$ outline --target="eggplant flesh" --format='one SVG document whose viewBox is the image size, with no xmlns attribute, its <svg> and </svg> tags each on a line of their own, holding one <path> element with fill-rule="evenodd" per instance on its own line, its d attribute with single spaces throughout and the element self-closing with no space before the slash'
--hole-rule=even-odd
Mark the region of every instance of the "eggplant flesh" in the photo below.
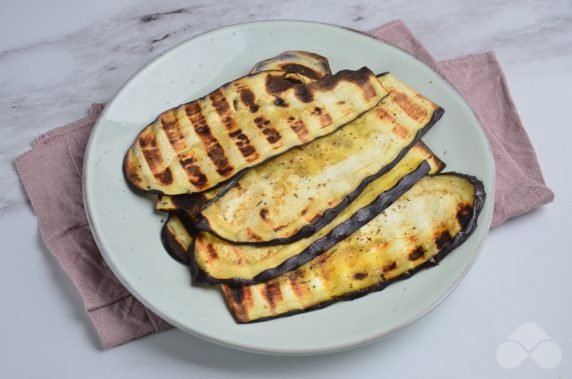
<svg viewBox="0 0 572 379">
<path fill-rule="evenodd" d="M 189 265 L 190 259 L 189 249 L 191 248 L 196 231 L 192 227 L 192 222 L 186 218 L 184 214 L 171 213 L 163 226 L 161 233 L 161 238 L 164 248 L 173 259 L 182 264 Z"/>
<path fill-rule="evenodd" d="M 389 74 L 385 74 L 378 77 L 383 86 L 390 89 L 390 93 L 374 108 L 359 118 L 329 135 L 285 153 L 269 162 L 249 171 L 227 192 L 205 207 L 197 218 L 196 229 L 208 231 L 229 242 L 262 245 L 273 245 L 289 243 L 309 236 L 327 224 L 361 192 L 368 183 L 387 172 L 418 141 L 443 114 L 443 110 Z"/>
<path fill-rule="evenodd" d="M 392 170 L 368 184 L 362 193 L 352 202 L 330 223 L 311 236 L 289 244 L 273 246 L 238 245 L 221 239 L 208 232 L 198 232 L 191 253 L 191 272 L 194 282 L 217 283 L 225 283 L 236 285 L 261 282 L 285 273 L 305 263 L 342 240 L 367 222 L 378 213 L 382 211 L 424 175 L 439 172 L 445 165 L 420 141 L 399 162 Z"/>
<path fill-rule="evenodd" d="M 262 321 L 322 308 L 342 300 L 351 300 L 382 289 L 394 281 L 410 277 L 422 268 L 432 266 L 465 241 L 475 229 L 478 216 L 484 202 L 485 195 L 482 183 L 475 178 L 459 174 L 451 173 L 424 177 L 390 207 L 350 236 L 316 258 L 295 270 L 263 283 L 247 286 L 235 287 L 222 285 L 224 297 L 231 312 L 238 323 Z"/>
<path fill-rule="evenodd" d="M 173 195 L 205 191 L 228 179 L 243 169 L 257 165 L 296 146 L 304 144 L 334 131 L 375 106 L 388 93 L 370 70 L 365 67 L 356 71 L 344 70 L 311 82 L 304 76 L 281 71 L 266 71 L 245 76 L 223 86 L 204 97 L 161 113 L 157 119 L 143 129 L 125 155 L 123 167 L 125 177 L 132 188 L 153 193 Z M 317 115 L 316 108 L 322 110 Z"/>
</svg>

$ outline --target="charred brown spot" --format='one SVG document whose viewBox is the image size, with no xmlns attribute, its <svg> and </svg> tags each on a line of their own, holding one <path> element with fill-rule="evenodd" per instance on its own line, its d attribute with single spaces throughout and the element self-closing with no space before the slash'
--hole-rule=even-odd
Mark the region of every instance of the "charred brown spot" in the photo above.
<svg viewBox="0 0 572 379">
<path fill-rule="evenodd" d="M 268 222 L 268 214 L 269 212 L 267 208 L 261 208 L 259 212 L 260 217 L 266 222 Z"/>
<path fill-rule="evenodd" d="M 218 255 L 213 245 L 209 243 L 208 245 L 207 243 L 207 249 L 208 255 L 210 259 L 214 260 L 218 259 Z"/>
<path fill-rule="evenodd" d="M 397 268 L 397 262 L 395 261 L 393 261 L 386 264 L 382 267 L 382 271 L 385 273 L 393 270 Z"/>
<path fill-rule="evenodd" d="M 247 107 L 248 107 L 251 113 L 255 113 L 259 108 L 259 107 L 255 102 L 255 96 L 253 92 L 249 89 L 247 88 L 243 88 L 245 89 L 241 89 L 239 93 L 241 102 Z"/>
<path fill-rule="evenodd" d="M 463 228 L 466 227 L 471 220 L 472 216 L 472 207 L 466 204 L 463 204 L 458 207 L 457 211 L 456 218 L 459 223 Z"/>
<path fill-rule="evenodd" d="M 440 250 L 446 246 L 452 239 L 452 237 L 449 232 L 450 231 L 446 230 L 442 232 L 434 239 L 436 244 L 439 249 Z"/>
<path fill-rule="evenodd" d="M 286 80 L 283 76 L 277 76 L 269 74 L 266 78 L 265 84 L 266 90 L 269 94 L 274 95 L 284 92 L 290 88 L 296 85 L 290 81 Z"/>
<path fill-rule="evenodd" d="M 276 232 L 277 232 L 285 228 L 288 225 L 282 225 L 278 226 L 272 229 Z"/>
<path fill-rule="evenodd" d="M 255 148 L 251 144 L 249 138 L 243 133 L 241 129 L 238 129 L 229 133 L 229 137 L 233 139 L 236 145 L 243 156 L 249 162 L 256 160 L 259 156 Z"/>
<path fill-rule="evenodd" d="M 405 139 L 409 134 L 409 130 L 405 127 L 399 123 L 395 123 L 393 128 L 392 131 L 394 134 L 403 139 Z"/>
<path fill-rule="evenodd" d="M 186 172 L 189 178 L 189 180 L 193 185 L 199 189 L 203 189 L 206 185 L 208 180 L 205 174 L 201 170 L 199 166 L 195 164 L 195 159 L 189 158 L 190 159 L 180 160 L 181 165 Z"/>
<path fill-rule="evenodd" d="M 171 168 L 166 168 L 166 169 L 159 173 L 155 174 L 154 175 L 155 178 L 164 185 L 168 185 L 172 183 L 173 181 L 172 173 L 170 169 Z"/>
<path fill-rule="evenodd" d="M 269 126 L 270 125 L 270 121 L 260 116 L 256 118 L 255 117 L 254 121 L 257 127 L 261 130 L 267 141 L 271 144 L 275 144 L 281 140 L 281 136 L 277 130 Z"/>
<path fill-rule="evenodd" d="M 424 256 L 425 252 L 423 248 L 424 247 L 419 246 L 411 252 L 409 254 L 409 260 L 411 260 L 413 261 L 420 258 Z"/>
<path fill-rule="evenodd" d="M 278 97 L 276 97 L 273 102 L 276 106 L 284 107 L 288 107 L 288 105 L 282 98 Z"/>
<path fill-rule="evenodd" d="M 138 138 L 138 141 L 141 148 L 144 149 L 152 146 L 156 146 L 156 144 L 155 135 L 151 133 L 141 133 Z"/>
<path fill-rule="evenodd" d="M 295 132 L 298 137 L 300 141 L 305 142 L 309 139 L 309 132 L 304 123 L 301 119 L 296 121 L 294 117 L 290 117 L 292 118 L 288 118 L 289 124 L 291 129 Z"/>
<path fill-rule="evenodd" d="M 313 101 L 314 97 L 312 92 L 307 86 L 301 85 L 299 85 L 295 87 L 294 95 L 299 99 L 299 100 L 305 103 L 309 103 Z"/>
<path fill-rule="evenodd" d="M 301 270 L 296 270 L 291 272 L 287 276 L 290 283 L 290 285 L 294 293 L 299 297 L 303 296 L 305 288 L 301 282 L 305 273 Z"/>
<path fill-rule="evenodd" d="M 276 305 L 276 302 L 281 301 L 283 298 L 281 291 L 279 282 L 267 282 L 264 287 L 263 291 L 263 295 L 272 309 L 275 309 Z"/>
<path fill-rule="evenodd" d="M 301 74 L 309 78 L 314 79 L 318 79 L 322 77 L 322 74 L 306 66 L 300 65 L 301 64 L 286 63 L 279 66 L 284 70 L 290 73 L 296 73 Z"/>
<path fill-rule="evenodd" d="M 222 91 L 218 89 L 209 96 L 214 107 L 221 119 L 226 128 L 231 131 L 236 129 L 236 122 L 232 116 L 232 112 L 228 103 Z M 235 105 L 235 111 L 236 109 L 236 103 Z"/>
<path fill-rule="evenodd" d="M 369 100 L 377 95 L 375 88 L 371 85 L 371 81 L 373 74 L 370 70 L 364 67 L 357 71 L 345 70 L 340 71 L 334 75 L 327 75 L 318 81 L 314 82 L 309 85 L 310 88 L 322 91 L 332 91 L 340 82 L 344 81 L 353 83 L 361 88 L 364 99 Z"/>
<path fill-rule="evenodd" d="M 394 120 L 394 116 L 388 112 L 387 111 L 387 110 L 382 107 L 379 106 L 375 108 L 374 111 L 377 117 L 381 120 L 386 120 L 390 121 Z"/>
<path fill-rule="evenodd" d="M 313 115 L 321 115 L 322 111 L 322 108 L 318 107 L 315 107 L 311 113 Z"/>
<path fill-rule="evenodd" d="M 347 103 L 343 100 L 339 100 L 341 101 L 337 101 L 336 104 L 339 105 L 343 105 Z"/>
<path fill-rule="evenodd" d="M 301 215 L 303 216 L 307 213 L 308 209 L 309 208 L 305 208 L 301 211 Z"/>
<path fill-rule="evenodd" d="M 196 133 L 201 140 L 205 148 L 210 159 L 216 167 L 216 171 L 222 176 L 228 176 L 235 170 L 230 164 L 221 145 L 211 132 L 208 124 L 202 112 L 200 105 L 196 102 L 186 105 L 186 111 L 187 115 L 193 126 Z"/>
<path fill-rule="evenodd" d="M 246 233 L 249 238 L 250 239 L 256 241 L 262 241 L 262 238 L 257 234 L 249 228 L 247 228 L 246 231 Z"/>
<path fill-rule="evenodd" d="M 394 90 L 392 93 L 393 100 L 398 104 L 401 109 L 403 109 L 408 116 L 416 121 L 426 117 L 427 116 L 427 112 L 424 108 L 413 102 L 411 100 L 407 95 L 401 92 Z"/>
<path fill-rule="evenodd" d="M 357 280 L 361 280 L 365 279 L 368 275 L 368 273 L 358 273 L 354 274 L 353 278 Z"/>
</svg>

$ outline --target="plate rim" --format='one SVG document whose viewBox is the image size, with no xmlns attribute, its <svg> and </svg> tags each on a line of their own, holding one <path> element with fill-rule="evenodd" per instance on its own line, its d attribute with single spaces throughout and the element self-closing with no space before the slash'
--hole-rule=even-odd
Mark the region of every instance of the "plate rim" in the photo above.
<svg viewBox="0 0 572 379">
<path fill-rule="evenodd" d="M 485 231 L 475 250 L 474 254 L 461 273 L 448 288 L 431 305 L 412 317 L 387 330 L 353 342 L 336 344 L 320 348 L 263 348 L 252 345 L 226 341 L 203 333 L 198 329 L 194 329 L 175 320 L 169 315 L 154 306 L 141 294 L 137 292 L 121 274 L 110 253 L 104 248 L 104 244 L 96 229 L 92 214 L 89 198 L 90 190 L 87 184 L 90 175 L 88 167 L 91 163 L 94 140 L 94 132 L 103 125 L 112 104 L 131 82 L 150 66 L 173 51 L 198 38 L 203 37 L 215 32 L 224 31 L 254 25 L 268 24 L 270 26 L 278 24 L 296 24 L 315 25 L 323 27 L 336 29 L 370 39 L 389 48 L 398 50 L 427 68 L 440 78 L 465 104 L 472 114 L 480 128 L 486 150 L 489 151 L 491 168 L 490 189 L 486 194 L 485 202 L 494 203 L 494 190 L 496 183 L 496 164 L 492 152 L 492 147 L 479 118 L 465 98 L 450 81 L 434 68 L 403 49 L 381 40 L 367 33 L 344 26 L 324 22 L 292 19 L 278 19 L 241 22 L 213 28 L 195 35 L 175 44 L 144 64 L 131 75 L 119 88 L 107 103 L 94 125 L 90 134 L 85 152 L 82 170 L 82 196 L 86 215 L 91 232 L 98 248 L 106 263 L 120 283 L 140 302 L 158 316 L 176 328 L 197 337 L 218 345 L 249 352 L 272 355 L 289 355 L 293 356 L 308 355 L 320 355 L 349 350 L 370 344 L 397 332 L 417 321 L 432 311 L 446 299 L 465 277 L 472 267 L 481 253 L 489 232 L 494 212 L 492 207 L 489 216 L 484 220 L 479 214 L 479 224 Z M 383 25 L 388 25 L 396 21 L 392 21 Z"/>
</svg>

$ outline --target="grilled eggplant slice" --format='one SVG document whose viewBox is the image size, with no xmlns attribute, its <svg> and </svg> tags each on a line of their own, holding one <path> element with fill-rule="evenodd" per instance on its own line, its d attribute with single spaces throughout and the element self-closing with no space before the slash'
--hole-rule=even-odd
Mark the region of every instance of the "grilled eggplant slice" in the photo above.
<svg viewBox="0 0 572 379">
<path fill-rule="evenodd" d="M 170 256 L 178 262 L 189 266 L 190 257 L 189 250 L 191 247 L 196 230 L 192 228 L 192 222 L 186 218 L 185 214 L 178 214 L 172 213 L 169 216 L 162 229 L 161 238 L 163 245 Z"/>
<path fill-rule="evenodd" d="M 267 163 L 249 171 L 226 193 L 210 203 L 199 215 L 196 222 L 197 229 L 210 232 L 230 242 L 263 245 L 273 245 L 289 243 L 309 236 L 327 224 L 344 208 L 359 195 L 368 183 L 389 171 L 422 136 L 443 115 L 443 110 L 389 74 L 378 77 L 383 86 L 391 89 L 391 93 L 369 112 L 327 136 L 286 152 Z"/>
<path fill-rule="evenodd" d="M 242 323 L 261 321 L 322 308 L 338 301 L 355 299 L 372 292 L 381 290 L 394 281 L 410 277 L 422 268 L 433 266 L 468 238 L 476 227 L 478 215 L 484 202 L 485 195 L 482 183 L 475 178 L 458 174 L 442 174 L 423 178 L 389 208 L 353 234 L 316 258 L 297 269 L 267 282 L 249 286 L 234 287 L 223 285 L 222 289 L 228 306 L 237 322 Z"/>
<path fill-rule="evenodd" d="M 277 56 L 257 63 L 251 70 L 249 74 L 253 74 L 265 71 L 272 71 L 276 70 L 290 73 L 303 75 L 308 78 L 308 82 L 317 80 L 331 73 L 328 60 L 324 57 L 310 52 L 302 51 L 285 51 Z M 159 211 L 165 211 L 184 210 L 192 214 L 197 212 L 208 206 L 209 202 L 222 195 L 227 190 L 234 185 L 236 175 L 232 179 L 224 184 L 224 189 L 219 186 L 197 194 L 190 194 L 176 195 L 172 197 L 168 195 L 159 195 L 155 204 L 155 209 Z"/>
<path fill-rule="evenodd" d="M 191 272 L 194 282 L 225 283 L 236 285 L 261 282 L 285 273 L 307 262 L 345 238 L 381 212 L 416 182 L 428 173 L 439 172 L 445 165 L 420 141 L 392 170 L 370 183 L 360 195 L 352 202 L 330 223 L 308 238 L 302 239 L 290 244 L 273 246 L 236 245 L 221 239 L 208 232 L 198 232 L 191 254 Z"/>
<path fill-rule="evenodd" d="M 365 67 L 356 71 L 345 70 L 310 83 L 304 83 L 304 76 L 300 75 L 294 81 L 291 73 L 280 71 L 267 71 L 246 76 L 224 85 L 207 96 L 164 112 L 152 123 L 143 129 L 125 155 L 124 172 L 128 182 L 136 189 L 169 195 L 202 192 L 228 179 L 241 170 L 261 163 L 276 155 L 330 133 L 374 107 L 388 93 L 371 71 Z"/>
<path fill-rule="evenodd" d="M 264 71 L 272 71 L 274 70 L 300 74 L 312 79 L 319 79 L 328 74 L 331 74 L 331 70 L 327 58 L 314 53 L 303 51 L 285 51 L 277 56 L 260 62 L 255 65 L 250 72 L 251 74 Z"/>
</svg>

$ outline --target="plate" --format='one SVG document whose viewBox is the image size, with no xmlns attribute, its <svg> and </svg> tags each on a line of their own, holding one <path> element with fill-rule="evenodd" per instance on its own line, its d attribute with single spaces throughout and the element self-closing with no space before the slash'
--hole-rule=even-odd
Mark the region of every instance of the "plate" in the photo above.
<svg viewBox="0 0 572 379">
<path fill-rule="evenodd" d="M 102 113 L 91 134 L 84 163 L 84 198 L 89 221 L 98 246 L 112 270 L 133 295 L 159 316 L 182 330 L 223 345 L 251 351 L 279 354 L 307 354 L 331 352 L 355 347 L 373 341 L 413 322 L 433 308 L 456 286 L 474 262 L 488 231 L 492 214 L 494 167 L 490 146 L 474 114 L 456 90 L 436 72 L 403 51 L 363 34 L 331 25 L 293 21 L 276 21 L 240 24 L 205 33 L 176 46 L 142 68 L 120 90 Z M 446 114 L 423 139 L 447 164 L 447 170 L 475 175 L 483 181 L 488 197 L 479 219 L 479 226 L 470 238 L 436 268 L 424 270 L 408 280 L 396 283 L 384 290 L 350 302 L 342 302 L 321 310 L 271 321 L 246 325 L 237 325 L 227 310 L 221 294 L 216 289 L 191 286 L 189 271 L 169 257 L 160 243 L 160 229 L 167 215 L 154 212 L 151 200 L 130 192 L 122 173 L 122 162 L 124 154 L 140 130 L 164 110 L 204 95 L 225 83 L 245 74 L 255 63 L 286 50 L 308 50 L 328 57 L 333 72 L 366 66 L 378 73 L 388 71 L 444 108 Z"/>
</svg>

